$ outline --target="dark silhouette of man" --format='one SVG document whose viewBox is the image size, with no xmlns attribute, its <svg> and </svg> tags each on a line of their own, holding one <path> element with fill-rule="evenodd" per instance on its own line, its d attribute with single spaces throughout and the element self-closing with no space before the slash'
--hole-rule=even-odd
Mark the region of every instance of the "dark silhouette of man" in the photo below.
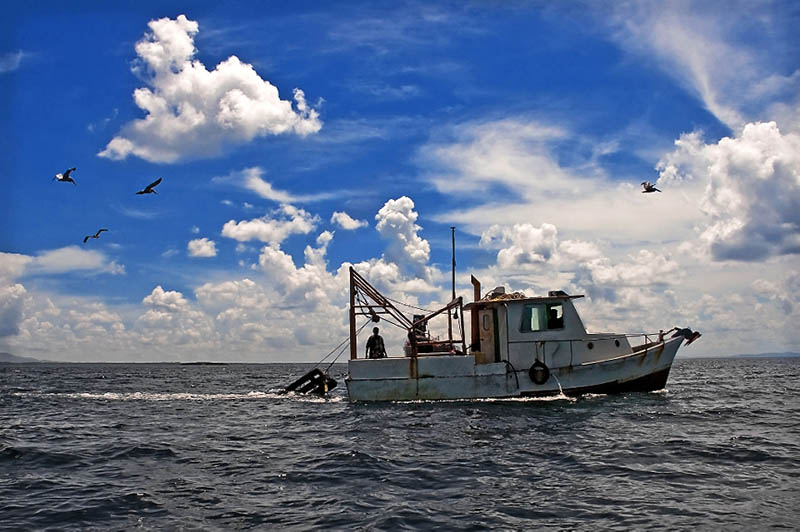
<svg viewBox="0 0 800 532">
<path fill-rule="evenodd" d="M 379 327 L 373 327 L 373 335 L 369 337 L 366 346 L 366 351 L 367 357 L 371 359 L 384 358 L 387 356 L 383 339 L 379 334 Z"/>
</svg>

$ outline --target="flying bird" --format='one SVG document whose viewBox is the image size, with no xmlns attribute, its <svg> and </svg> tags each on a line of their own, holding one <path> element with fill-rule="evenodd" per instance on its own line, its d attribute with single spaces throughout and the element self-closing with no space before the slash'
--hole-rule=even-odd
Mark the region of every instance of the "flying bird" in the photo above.
<svg viewBox="0 0 800 532">
<path fill-rule="evenodd" d="M 94 238 L 95 239 L 99 238 L 100 234 L 105 231 L 109 231 L 107 230 L 109 229 L 101 228 L 93 235 L 88 235 L 84 237 L 83 242 L 86 243 L 90 238 Z"/>
<path fill-rule="evenodd" d="M 162 182 L 162 178 L 158 178 L 157 180 L 148 185 L 142 190 L 141 190 L 135 193 L 139 195 L 144 194 L 148 194 L 150 193 L 157 194 L 156 190 L 153 188 Z"/>
<path fill-rule="evenodd" d="M 70 177 L 71 172 L 75 171 L 77 169 L 74 167 L 64 171 L 63 174 L 61 173 L 56 174 L 52 179 L 61 182 L 70 182 L 76 185 L 75 181 Z"/>
<path fill-rule="evenodd" d="M 648 181 L 645 181 L 641 183 L 643 189 L 642 192 L 643 193 L 661 192 L 660 190 L 656 188 L 654 184 L 653 184 Z"/>
</svg>

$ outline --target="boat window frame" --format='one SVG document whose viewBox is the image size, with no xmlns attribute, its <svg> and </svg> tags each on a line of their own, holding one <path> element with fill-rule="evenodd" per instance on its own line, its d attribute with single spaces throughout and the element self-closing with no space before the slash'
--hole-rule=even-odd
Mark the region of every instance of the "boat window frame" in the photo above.
<svg viewBox="0 0 800 532">
<path fill-rule="evenodd" d="M 552 303 L 539 302 L 533 303 L 526 303 L 523 307 L 521 314 L 518 331 L 523 334 L 534 333 L 557 330 L 562 330 L 565 328 L 564 319 L 564 306 L 562 301 Z M 544 312 L 544 317 L 545 327 L 535 329 L 531 328 L 533 309 L 539 309 L 540 312 Z M 556 326 L 551 326 L 550 312 L 554 309 L 560 309 L 560 317 L 556 318 Z M 541 318 L 536 321 L 541 324 Z M 528 309 L 532 309 L 529 314 Z M 528 327 L 524 327 L 527 323 Z M 526 321 L 526 314 L 528 317 Z"/>
</svg>

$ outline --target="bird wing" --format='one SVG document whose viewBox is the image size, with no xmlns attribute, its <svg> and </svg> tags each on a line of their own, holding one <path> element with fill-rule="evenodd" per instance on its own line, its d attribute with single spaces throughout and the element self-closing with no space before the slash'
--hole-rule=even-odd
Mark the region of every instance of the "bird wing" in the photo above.
<svg viewBox="0 0 800 532">
<path fill-rule="evenodd" d="M 74 167 L 66 170 L 65 171 L 63 175 L 64 178 L 70 177 L 69 176 L 71 172 L 76 170 L 76 168 Z"/>
<path fill-rule="evenodd" d="M 83 240 L 83 243 L 86 243 L 90 237 L 91 236 L 85 236 Z"/>
<path fill-rule="evenodd" d="M 99 238 L 99 236 L 102 232 L 107 231 L 109 230 L 107 229 L 100 229 L 95 233 L 94 237 L 97 238 Z"/>
<path fill-rule="evenodd" d="M 151 190 L 156 186 L 161 183 L 162 179 L 163 178 L 158 178 L 157 180 L 148 185 L 145 189 L 146 190 Z"/>
</svg>

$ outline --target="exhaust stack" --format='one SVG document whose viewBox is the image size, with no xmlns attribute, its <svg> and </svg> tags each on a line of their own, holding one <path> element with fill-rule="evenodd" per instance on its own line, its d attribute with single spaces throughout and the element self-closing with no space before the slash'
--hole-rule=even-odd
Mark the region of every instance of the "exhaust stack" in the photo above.
<svg viewBox="0 0 800 532">
<path fill-rule="evenodd" d="M 480 350 L 480 341 L 479 320 L 477 308 L 471 308 L 471 342 L 470 347 L 471 351 L 476 351 Z M 471 275 L 471 282 L 473 286 L 473 301 L 478 302 L 481 297 L 481 284 L 478 279 Z"/>
</svg>

